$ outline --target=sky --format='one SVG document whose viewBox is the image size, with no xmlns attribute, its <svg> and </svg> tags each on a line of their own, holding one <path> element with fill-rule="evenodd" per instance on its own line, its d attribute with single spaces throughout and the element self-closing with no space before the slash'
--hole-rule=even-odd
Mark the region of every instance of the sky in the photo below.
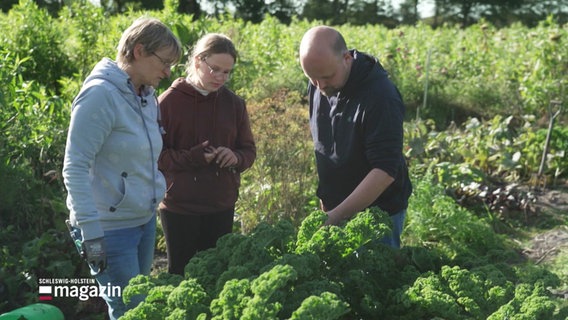
<svg viewBox="0 0 568 320">
<path fill-rule="evenodd" d="M 421 0 L 418 6 L 418 10 L 422 18 L 425 18 L 433 16 L 434 14 L 433 0 Z M 398 8 L 400 5 L 404 0 L 392 0 L 393 6 L 394 8 Z"/>
</svg>

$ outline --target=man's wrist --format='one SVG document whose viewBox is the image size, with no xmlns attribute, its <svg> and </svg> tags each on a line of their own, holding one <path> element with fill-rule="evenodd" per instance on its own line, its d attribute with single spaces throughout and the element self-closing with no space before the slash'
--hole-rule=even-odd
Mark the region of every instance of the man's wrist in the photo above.
<svg viewBox="0 0 568 320">
<path fill-rule="evenodd" d="M 328 219 L 327 224 L 338 225 L 343 219 L 337 211 L 332 210 L 328 212 L 327 211 Z"/>
</svg>

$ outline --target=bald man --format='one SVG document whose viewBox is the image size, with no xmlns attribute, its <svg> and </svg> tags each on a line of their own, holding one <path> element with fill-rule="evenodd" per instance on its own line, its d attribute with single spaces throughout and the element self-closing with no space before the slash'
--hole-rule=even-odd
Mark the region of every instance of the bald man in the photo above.
<svg viewBox="0 0 568 320">
<path fill-rule="evenodd" d="M 301 67 L 309 80 L 310 128 L 314 144 L 319 181 L 317 194 L 328 217 L 326 224 L 338 225 L 369 207 L 378 207 L 390 214 L 393 224 L 392 234 L 383 239 L 383 243 L 399 248 L 408 202 L 412 189 L 407 167 L 402 151 L 403 141 L 403 122 L 405 109 L 400 93 L 376 58 L 356 50 L 348 50 L 344 38 L 336 29 L 326 26 L 318 26 L 308 30 L 302 38 L 299 53 Z"/>
</svg>

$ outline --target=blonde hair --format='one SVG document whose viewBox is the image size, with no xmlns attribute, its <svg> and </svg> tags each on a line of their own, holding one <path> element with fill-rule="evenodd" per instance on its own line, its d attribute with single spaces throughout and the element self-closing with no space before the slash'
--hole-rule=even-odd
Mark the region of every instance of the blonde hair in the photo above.
<svg viewBox="0 0 568 320">
<path fill-rule="evenodd" d="M 214 54 L 227 54 L 231 55 L 236 63 L 238 54 L 236 49 L 231 39 L 225 35 L 217 33 L 209 33 L 200 38 L 196 43 L 193 48 L 186 64 L 186 73 L 191 76 L 194 71 L 193 67 L 195 58 L 197 57 L 202 60 Z"/>
<path fill-rule="evenodd" d="M 134 50 L 137 44 L 142 44 L 144 49 L 148 53 L 152 53 L 164 48 L 170 48 L 171 63 L 179 62 L 182 52 L 182 47 L 179 41 L 169 28 L 160 21 L 154 18 L 143 17 L 134 21 L 133 24 L 124 31 L 117 47 L 117 62 L 126 64 L 131 63 L 134 59 Z"/>
</svg>

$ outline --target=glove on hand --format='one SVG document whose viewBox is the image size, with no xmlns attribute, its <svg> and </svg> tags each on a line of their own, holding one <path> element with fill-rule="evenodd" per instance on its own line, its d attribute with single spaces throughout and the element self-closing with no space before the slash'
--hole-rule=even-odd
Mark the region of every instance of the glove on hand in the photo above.
<svg viewBox="0 0 568 320">
<path fill-rule="evenodd" d="M 99 238 L 88 240 L 83 241 L 83 248 L 86 260 L 89 265 L 96 273 L 100 273 L 106 268 L 107 262 L 105 247 L 104 242 L 104 238 Z"/>
</svg>

